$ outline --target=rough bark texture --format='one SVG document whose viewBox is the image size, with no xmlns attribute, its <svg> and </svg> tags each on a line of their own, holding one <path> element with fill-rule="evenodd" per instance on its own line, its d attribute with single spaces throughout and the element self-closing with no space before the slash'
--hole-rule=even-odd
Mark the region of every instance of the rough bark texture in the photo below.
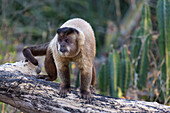
<svg viewBox="0 0 170 113">
<path fill-rule="evenodd" d="M 65 98 L 60 98 L 58 89 L 59 89 L 59 84 L 53 82 L 36 79 L 35 76 L 31 76 L 26 74 L 24 74 L 19 71 L 14 71 L 10 72 L 6 70 L 4 71 L 1 67 L 0 72 L 0 101 L 11 105 L 21 110 L 22 111 L 32 113 L 55 113 L 60 112 L 58 113 L 75 112 L 73 113 L 82 112 L 168 112 L 170 111 L 170 107 L 168 106 L 159 104 L 155 102 L 147 102 L 143 101 L 131 100 L 120 99 L 109 97 L 103 96 L 96 94 L 94 95 L 92 100 L 90 104 L 87 100 L 80 99 L 79 94 L 80 93 L 73 88 L 72 87 L 72 92 L 68 94 L 69 95 Z"/>
</svg>

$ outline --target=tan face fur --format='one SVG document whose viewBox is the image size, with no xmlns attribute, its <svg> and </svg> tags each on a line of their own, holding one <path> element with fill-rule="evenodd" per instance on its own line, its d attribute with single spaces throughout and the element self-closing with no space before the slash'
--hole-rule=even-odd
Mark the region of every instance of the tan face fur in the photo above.
<svg viewBox="0 0 170 113">
<path fill-rule="evenodd" d="M 74 33 L 72 33 L 68 35 L 62 34 L 63 35 L 59 34 L 58 36 L 57 45 L 57 50 L 61 57 L 70 57 L 74 56 L 77 52 L 78 50 L 78 46 L 77 37 L 78 35 Z"/>
<path fill-rule="evenodd" d="M 58 35 L 57 40 L 57 50 L 60 56 L 63 57 L 72 57 L 76 55 L 77 55 L 78 51 L 79 51 L 78 46 L 78 40 L 77 40 L 79 36 L 79 32 L 75 29 L 73 28 L 65 27 L 63 28 L 59 28 L 57 31 Z"/>
</svg>

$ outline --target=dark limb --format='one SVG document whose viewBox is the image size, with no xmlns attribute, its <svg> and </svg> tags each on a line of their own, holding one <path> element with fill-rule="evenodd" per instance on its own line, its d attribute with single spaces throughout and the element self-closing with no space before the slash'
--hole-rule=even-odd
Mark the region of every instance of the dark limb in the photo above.
<svg viewBox="0 0 170 113">
<path fill-rule="evenodd" d="M 38 75 L 38 78 L 42 79 L 46 79 L 48 81 L 53 81 L 57 79 L 57 71 L 55 63 L 53 57 L 51 50 L 47 50 L 47 53 L 45 59 L 44 66 L 45 64 L 45 69 L 48 75 Z"/>
<path fill-rule="evenodd" d="M 90 86 L 92 82 L 92 67 L 89 67 L 89 69 L 83 69 L 81 70 L 81 74 L 80 78 L 81 76 L 80 81 L 80 93 L 82 98 L 85 99 L 90 100 L 91 99 L 91 95 Z"/>
<path fill-rule="evenodd" d="M 94 86 L 95 85 L 96 77 L 96 73 L 94 63 L 93 65 L 92 72 L 92 76 L 91 85 Z"/>
<path fill-rule="evenodd" d="M 70 65 L 66 64 L 57 68 L 59 69 L 56 71 L 59 71 L 59 75 L 61 83 L 60 88 L 60 89 L 59 93 L 61 97 L 66 97 L 67 96 L 67 92 L 70 92 L 70 77 L 69 66 Z"/>
<path fill-rule="evenodd" d="M 41 56 L 46 55 L 46 52 L 49 45 L 49 42 L 47 43 L 35 46 L 28 47 L 23 49 L 23 54 L 27 60 L 29 60 L 32 64 L 37 65 L 38 65 L 38 63 L 37 58 L 36 60 L 34 56 Z"/>
<path fill-rule="evenodd" d="M 95 93 L 95 88 L 96 76 L 95 65 L 93 64 L 92 72 L 92 76 L 91 85 L 90 87 L 91 93 Z"/>
</svg>

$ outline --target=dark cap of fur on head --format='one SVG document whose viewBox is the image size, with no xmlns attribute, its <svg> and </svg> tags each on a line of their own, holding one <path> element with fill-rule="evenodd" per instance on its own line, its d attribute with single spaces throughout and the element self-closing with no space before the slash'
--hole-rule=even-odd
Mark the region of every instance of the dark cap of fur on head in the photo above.
<svg viewBox="0 0 170 113">
<path fill-rule="evenodd" d="M 78 34 L 79 33 L 76 29 L 69 27 L 65 27 L 63 28 L 59 28 L 57 31 L 58 34 L 62 34 L 61 33 L 65 35 L 68 35 L 75 32 Z"/>
</svg>

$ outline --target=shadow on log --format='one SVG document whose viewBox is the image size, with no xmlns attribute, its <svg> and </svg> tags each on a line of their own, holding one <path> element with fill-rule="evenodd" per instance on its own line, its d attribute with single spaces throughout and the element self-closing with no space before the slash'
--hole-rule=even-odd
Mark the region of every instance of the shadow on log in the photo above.
<svg viewBox="0 0 170 113">
<path fill-rule="evenodd" d="M 155 102 L 147 102 L 143 101 L 131 100 L 119 99 L 95 94 L 91 103 L 90 103 L 86 100 L 80 99 L 79 92 L 75 90 L 77 89 L 72 88 L 72 92 L 68 94 L 69 95 L 65 98 L 60 98 L 59 94 L 59 84 L 53 82 L 36 79 L 35 76 L 31 76 L 27 74 L 24 74 L 19 71 L 12 71 L 14 72 L 4 71 L 1 67 L 0 70 L 0 101 L 11 105 L 21 110 L 22 111 L 30 113 L 57 113 L 57 112 L 61 113 L 74 112 L 74 113 L 81 112 L 168 112 L 170 111 L 170 107 L 168 106 L 159 104 Z"/>
</svg>

